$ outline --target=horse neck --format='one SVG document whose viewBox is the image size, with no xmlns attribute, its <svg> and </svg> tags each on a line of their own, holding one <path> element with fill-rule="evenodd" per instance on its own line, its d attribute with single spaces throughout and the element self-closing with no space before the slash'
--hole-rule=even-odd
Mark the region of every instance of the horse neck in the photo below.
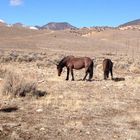
<svg viewBox="0 0 140 140">
<path fill-rule="evenodd" d="M 61 62 L 59 64 L 62 68 L 66 66 L 66 59 L 65 59 L 61 60 Z"/>
</svg>

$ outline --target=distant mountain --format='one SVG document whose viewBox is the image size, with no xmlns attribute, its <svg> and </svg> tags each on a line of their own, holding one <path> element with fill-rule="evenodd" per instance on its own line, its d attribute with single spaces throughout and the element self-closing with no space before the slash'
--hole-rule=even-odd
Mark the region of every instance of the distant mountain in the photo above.
<svg viewBox="0 0 140 140">
<path fill-rule="evenodd" d="M 4 20 L 0 19 L 0 26 L 6 26 L 7 24 Z"/>
<path fill-rule="evenodd" d="M 34 28 L 41 29 L 41 26 L 37 25 L 33 27 L 36 27 Z"/>
<path fill-rule="evenodd" d="M 0 23 L 5 23 L 5 21 L 1 19 L 0 18 Z"/>
<path fill-rule="evenodd" d="M 38 26 L 36 26 L 37 28 L 42 29 L 57 30 L 61 30 L 70 29 L 76 29 L 76 27 L 75 27 L 70 24 L 66 22 L 51 22 L 47 24 L 40 27 Z"/>
<path fill-rule="evenodd" d="M 42 29 L 57 30 L 73 29 L 78 29 L 74 26 L 73 26 L 70 24 L 66 22 L 51 22 L 42 26 L 37 26 L 39 25 L 35 26 L 28 26 L 19 22 L 12 24 L 7 24 L 4 20 L 0 19 L 0 26 L 14 27 L 19 28 L 26 28 L 35 30 Z"/>
<path fill-rule="evenodd" d="M 134 20 L 123 24 L 118 27 L 132 26 L 140 25 L 140 19 L 136 19 L 138 20 Z"/>
<path fill-rule="evenodd" d="M 23 24 L 18 22 L 19 23 L 15 23 L 11 26 L 16 27 L 20 27 L 18 28 L 22 27 L 26 27 L 27 26 Z"/>
<path fill-rule="evenodd" d="M 10 26 L 13 26 L 11 27 L 23 28 L 35 30 L 38 30 L 38 28 L 33 26 L 27 26 L 21 23 L 16 23 Z"/>
</svg>

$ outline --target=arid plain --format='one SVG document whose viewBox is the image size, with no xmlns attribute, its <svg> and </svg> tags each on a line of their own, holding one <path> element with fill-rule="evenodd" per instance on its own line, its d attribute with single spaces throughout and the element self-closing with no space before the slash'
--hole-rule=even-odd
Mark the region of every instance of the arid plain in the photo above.
<svg viewBox="0 0 140 140">
<path fill-rule="evenodd" d="M 12 140 L 66 140 L 109 140 L 140 140 L 140 39 L 140 30 L 121 30 L 117 28 L 94 29 L 85 28 L 77 30 L 64 30 L 60 31 L 44 30 L 35 30 L 13 27 L 0 26 L 0 91 L 0 139 L 5 140 L 11 139 Z M 85 69 L 74 71 L 75 81 L 66 81 L 66 69 L 64 69 L 61 77 L 58 77 L 55 63 L 61 60 L 64 56 L 73 55 L 78 57 L 83 56 L 88 56 L 94 59 L 94 74 L 91 82 L 81 80 L 84 76 Z M 46 95 L 41 97 L 34 96 L 29 93 L 24 97 L 19 97 L 18 92 L 14 90 L 20 85 L 26 88 L 22 83 L 34 84 L 35 88 L 42 93 Z M 113 70 L 114 74 L 114 80 L 103 80 L 102 62 L 105 58 L 110 58 L 114 64 Z M 9 82 L 11 87 L 9 91 Z"/>
</svg>

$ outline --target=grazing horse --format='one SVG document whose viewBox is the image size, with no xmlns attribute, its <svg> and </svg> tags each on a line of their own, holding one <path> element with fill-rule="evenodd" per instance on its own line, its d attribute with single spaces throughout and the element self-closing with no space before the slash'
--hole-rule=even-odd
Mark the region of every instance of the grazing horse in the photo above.
<svg viewBox="0 0 140 140">
<path fill-rule="evenodd" d="M 79 58 L 72 56 L 68 56 L 66 57 L 65 57 L 61 60 L 57 66 L 58 74 L 58 76 L 60 76 L 63 69 L 65 66 L 67 69 L 67 73 L 66 80 L 69 80 L 69 72 L 71 72 L 72 78 L 72 80 L 74 80 L 74 76 L 73 69 L 79 70 L 83 68 L 85 68 L 85 75 L 83 79 L 84 81 L 89 73 L 89 79 L 87 80 L 91 80 L 93 76 L 93 68 L 94 64 L 92 60 L 93 59 L 91 59 L 88 57 L 79 57 Z"/>
<path fill-rule="evenodd" d="M 109 76 L 109 71 L 111 74 L 111 78 L 113 81 L 113 74 L 112 70 L 113 66 L 113 62 L 109 59 L 104 59 L 103 61 L 103 65 L 104 77 L 105 81 Z"/>
</svg>

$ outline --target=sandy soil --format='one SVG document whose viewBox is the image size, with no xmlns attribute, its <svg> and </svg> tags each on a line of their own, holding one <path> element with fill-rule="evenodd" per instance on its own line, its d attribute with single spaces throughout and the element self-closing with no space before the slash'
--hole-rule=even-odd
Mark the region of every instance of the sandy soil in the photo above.
<svg viewBox="0 0 140 140">
<path fill-rule="evenodd" d="M 72 139 L 81 140 L 109 140 L 107 139 L 116 140 L 140 140 L 140 66 L 139 51 L 131 53 L 129 53 L 125 44 L 122 44 L 122 40 L 128 37 L 133 36 L 134 41 L 140 34 L 140 33 L 136 33 L 134 37 L 132 32 L 122 32 L 117 31 L 117 38 L 119 38 L 118 33 L 123 34 L 124 38 L 117 39 L 113 42 L 112 38 L 108 36 L 115 31 L 110 31 L 96 34 L 96 38 L 93 39 L 93 36 L 88 37 L 74 36 L 66 31 L 62 32 L 37 33 L 37 36 L 32 36 L 29 32 L 30 40 L 27 35 L 24 39 L 31 48 L 21 48 L 25 45 L 25 41 L 14 40 L 10 37 L 9 42 L 13 41 L 12 45 L 12 49 L 6 44 L 10 45 L 6 39 L 1 43 L 1 49 L 5 52 L 1 54 L 8 56 L 10 52 L 14 50 L 21 55 L 25 54 L 29 55 L 29 52 L 45 52 L 43 60 L 38 60 L 34 62 L 15 62 L 11 61 L 5 62 L 1 62 L 0 73 L 1 71 L 0 89 L 2 89 L 5 78 L 3 75 L 2 71 L 11 71 L 37 83 L 39 89 L 46 91 L 47 95 L 39 98 L 33 97 L 28 97 L 20 98 L 22 97 L 13 98 L 9 96 L 3 95 L 2 90 L 0 95 L 0 109 L 8 107 L 17 108 L 9 112 L 0 110 L 0 139 L 5 140 L 47 140 L 74 140 Z M 93 80 L 90 82 L 81 80 L 84 76 L 84 70 L 74 71 L 75 81 L 65 81 L 66 75 L 66 69 L 64 69 L 61 78 L 57 76 L 56 66 L 48 60 L 54 61 L 62 59 L 64 55 L 68 55 L 72 54 L 76 56 L 89 56 L 97 59 L 93 60 L 95 64 Z M 103 58 L 111 58 L 114 63 L 114 77 L 117 80 L 103 80 L 102 64 Z M 110 49 L 106 50 L 107 46 L 110 48 L 113 44 L 115 49 Z M 139 49 L 139 47 L 133 42 L 135 47 Z M 132 48 L 129 44 L 129 52 Z M 121 51 L 117 51 L 118 47 L 119 47 Z M 37 47 L 37 50 L 34 46 L 34 43 Z M 2 48 L 5 44 L 6 48 Z M 20 50 L 18 47 L 19 44 Z"/>
</svg>

